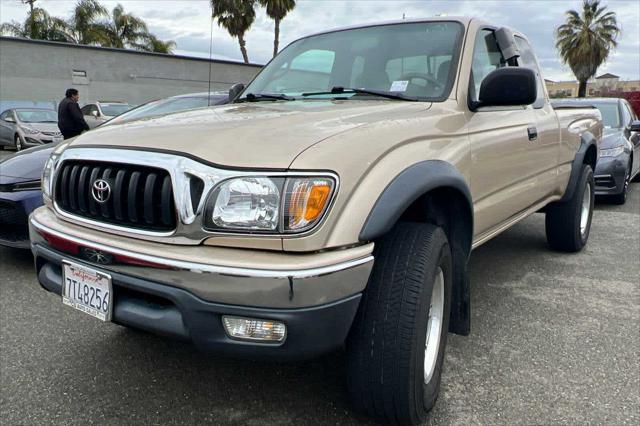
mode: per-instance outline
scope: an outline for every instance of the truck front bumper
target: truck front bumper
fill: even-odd
[[[360,249],[354,251],[355,258],[330,265],[322,265],[323,257],[316,255],[301,255],[300,263],[322,262],[312,268],[282,269],[275,263],[272,269],[254,269],[215,264],[185,263],[177,260],[151,256],[143,251],[136,253],[122,249],[117,243],[123,237],[115,237],[112,246],[91,238],[93,232],[59,220],[47,208],[35,211],[30,220],[31,241],[39,283],[48,291],[60,295],[62,291],[62,261],[69,260],[112,275],[113,311],[112,320],[116,323],[183,340],[192,341],[200,350],[249,358],[285,360],[310,358],[340,347],[347,337],[373,264],[373,256]],[[222,315],[280,321],[286,325],[286,339],[280,343],[266,343],[233,339],[226,334],[222,321]],[[83,253],[86,248],[108,254],[113,261],[109,264],[97,264],[88,260]],[[270,252],[269,256],[281,256],[284,265],[290,265],[290,254]],[[213,255],[218,249],[213,247],[193,246],[189,250],[209,250]],[[253,257],[247,250],[237,250],[239,256]]]

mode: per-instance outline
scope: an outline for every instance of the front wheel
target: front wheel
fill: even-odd
[[[421,423],[437,399],[443,366],[450,312],[452,287],[452,257],[447,237],[441,228],[430,224],[418,223],[400,223],[376,245],[375,264],[348,341],[348,381],[350,397],[356,409],[387,423],[414,425]]]
[[[629,185],[631,180],[631,172],[632,166],[630,162],[625,175],[622,189],[621,193],[617,194],[611,196],[611,201],[616,204],[622,205],[626,203],[628,192]]]
[[[547,240],[550,247],[555,250],[569,252],[579,252],[586,244],[589,236],[592,219],[594,203],[594,192],[595,184],[592,170],[590,165],[584,164],[572,196],[569,200],[552,204],[547,207],[545,223]]]
[[[19,136],[19,135],[16,134],[14,138],[14,143],[16,152],[17,151],[21,151],[23,147],[22,144],[22,142]]]

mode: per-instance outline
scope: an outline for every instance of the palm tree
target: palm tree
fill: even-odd
[[[0,24],[0,33],[20,37],[43,40],[67,42],[72,41],[68,24],[63,20],[59,18],[50,16],[44,9],[38,8],[34,8],[28,15],[23,24],[16,21]]]
[[[173,53],[173,49],[176,47],[176,43],[171,40],[164,41],[159,39],[155,36],[153,34],[149,34],[146,38],[146,44],[140,49],[146,51],[158,53],[171,54]]]
[[[212,17],[218,21],[218,25],[224,27],[232,37],[237,37],[241,52],[245,63],[249,62],[248,56],[246,48],[245,33],[249,30],[255,19],[255,0],[211,0],[212,12]]]
[[[29,26],[30,33],[29,38],[33,38],[32,39],[36,38],[35,35],[35,27],[33,18],[34,16],[34,4],[37,0],[19,0],[24,4],[29,4],[30,10],[29,15],[30,19]]]
[[[107,33],[104,23],[100,20],[109,16],[107,9],[96,0],[79,0],[74,9],[70,20],[69,25],[73,30],[75,42],[88,45],[93,44],[100,45],[109,39]]]
[[[113,9],[109,21],[103,24],[104,31],[106,38],[102,44],[103,46],[121,48],[130,47],[140,50],[146,46],[147,38],[149,34],[146,23],[141,19],[130,13],[125,13],[123,6],[119,4]]]
[[[259,0],[260,4],[266,8],[266,12],[269,17],[275,21],[274,36],[274,45],[273,56],[275,57],[278,52],[279,43],[280,25],[281,20],[285,18],[288,13],[296,7],[296,0]]]
[[[566,12],[566,22],[558,27],[556,31],[556,45],[564,63],[569,66],[579,82],[578,97],[585,97],[586,93],[587,81],[595,75],[599,66],[606,60],[611,50],[617,46],[616,40],[620,32],[615,13],[611,11],[606,11],[606,6],[600,6],[600,0],[584,0],[581,16],[576,10],[570,10]]]

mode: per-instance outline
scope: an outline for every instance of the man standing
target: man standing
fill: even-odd
[[[66,90],[65,98],[59,103],[58,110],[58,126],[66,140],[81,134],[82,132],[90,129],[83,116],[78,104],[79,96],[78,90],[71,88]]]

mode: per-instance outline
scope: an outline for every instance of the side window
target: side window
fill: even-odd
[[[95,105],[91,105],[91,107],[89,111],[90,116],[91,115],[95,112],[94,111],[98,113],[98,117],[99,116],[101,115],[99,110],[97,106]]]
[[[81,108],[81,111],[83,115],[90,115],[90,109],[92,105],[90,104],[88,105],[86,105]]]
[[[515,40],[521,56],[517,59],[520,66],[532,69],[536,73],[537,81],[537,98],[533,105],[534,108],[540,108],[544,107],[545,97],[544,87],[536,58],[531,47],[527,41],[520,37],[516,36]]]
[[[290,66],[284,63],[279,71],[265,87],[267,92],[295,94],[304,91],[323,91],[328,90],[335,59],[335,51],[326,50],[312,49],[304,52],[292,59]]]
[[[294,58],[291,63],[291,68],[292,70],[330,74],[332,70],[335,57],[335,52],[326,50],[309,50]]]
[[[1,114],[0,115],[0,120],[6,120],[6,119],[9,115],[10,111],[8,110],[6,111],[5,111]]]
[[[483,79],[493,70],[506,66],[506,62],[497,44],[493,30],[481,30],[476,37],[472,62],[472,81],[470,85],[470,99],[475,102],[478,101],[479,90]]]

